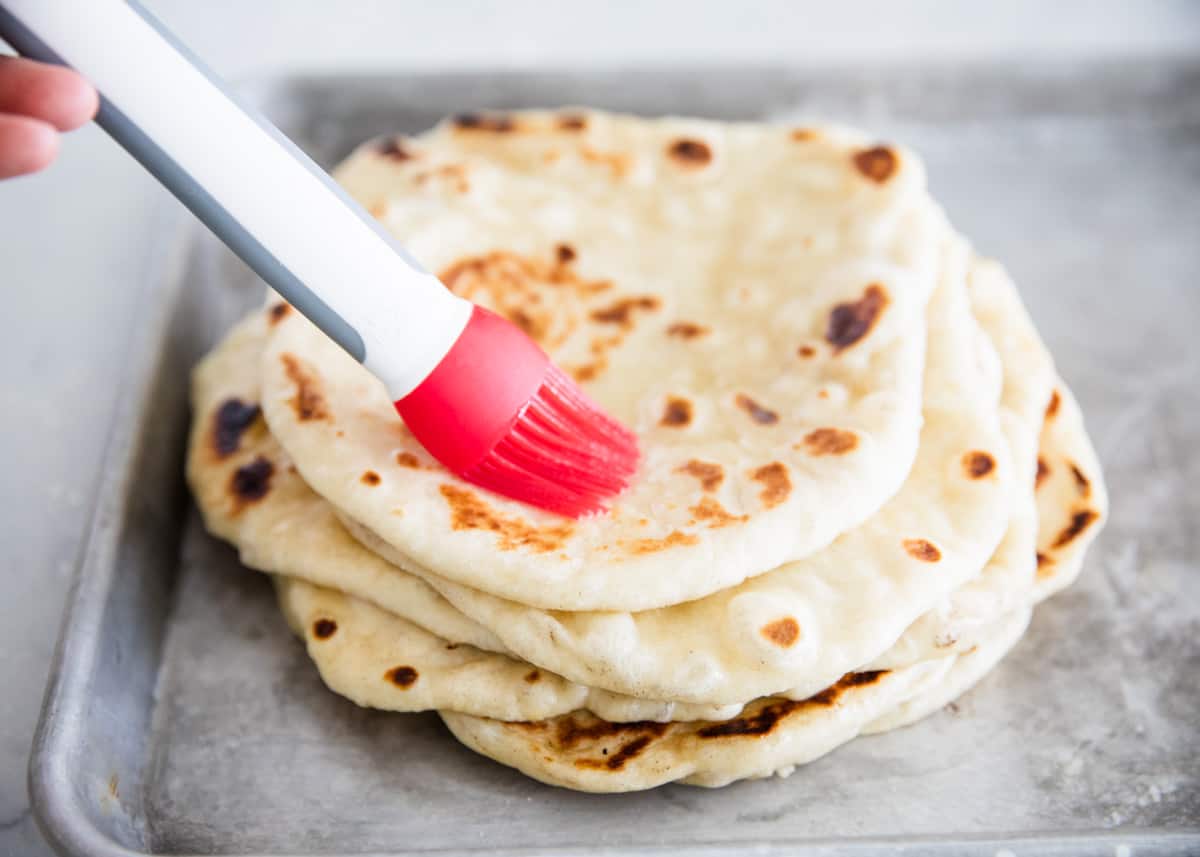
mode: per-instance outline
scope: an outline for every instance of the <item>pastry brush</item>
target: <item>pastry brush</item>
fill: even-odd
[[[102,96],[97,122],[270,285],[385,385],[402,419],[427,451],[458,476],[496,493],[573,518],[599,510],[632,480],[638,461],[637,437],[584,394],[523,331],[504,319],[451,293],[397,244],[318,167],[266,120],[235,102],[218,80],[136,3],[119,0],[0,0],[0,35],[20,53],[34,59],[70,65],[92,82]]]

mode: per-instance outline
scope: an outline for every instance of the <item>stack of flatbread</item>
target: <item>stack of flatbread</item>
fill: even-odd
[[[1071,582],[1106,513],[1105,487],[1077,407],[1002,268],[975,256],[927,192],[922,165],[912,153],[841,128],[797,128],[678,119],[650,120],[583,111],[460,116],[419,137],[376,140],[361,147],[336,173],[348,191],[452,290],[513,320],[640,438],[643,457],[636,483],[603,514],[571,521],[484,492],[440,468],[405,429],[381,384],[277,297],[237,325],[195,371],[189,479],[209,530],[236,545],[245,564],[273,576],[281,609],[330,689],[361,705],[400,712],[437,709],[454,736],[473,749],[547,783],[594,792],[640,790],[675,781],[710,786],[790,771],[858,735],[900,727],[936,710],[978,682],[1022,636],[1034,605]]]

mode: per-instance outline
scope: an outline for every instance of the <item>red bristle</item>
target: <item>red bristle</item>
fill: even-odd
[[[568,377],[550,363],[548,356],[515,324],[476,305],[466,327],[448,353],[420,385],[394,404],[407,426],[430,454],[458,476],[500,495],[573,518],[603,510],[607,500],[626,488],[634,478],[639,458],[636,435],[609,416]]]
[[[604,509],[606,500],[628,486],[636,470],[639,455],[636,435],[610,417],[557,368],[549,366],[541,386],[515,420],[509,430],[484,459],[461,475],[466,480],[501,494],[572,518]]]

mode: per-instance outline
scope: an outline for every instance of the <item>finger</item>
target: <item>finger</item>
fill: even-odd
[[[0,179],[31,173],[42,169],[52,162],[58,150],[58,134],[52,126],[41,120],[28,117],[0,113]]]
[[[61,131],[71,130],[85,123],[95,116],[99,103],[95,89],[77,73],[66,68],[8,56],[0,58],[0,112],[27,116],[44,121]]]

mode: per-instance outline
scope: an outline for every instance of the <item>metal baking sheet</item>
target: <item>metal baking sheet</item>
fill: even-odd
[[[542,786],[458,746],[433,715],[406,716],[363,710],[329,692],[277,613],[266,580],[241,568],[232,550],[204,535],[181,481],[188,368],[238,312],[256,301],[261,286],[226,251],[190,223],[164,224],[160,257],[144,284],[143,315],[131,325],[131,361],[106,463],[106,481],[82,560],[34,749],[30,779],[37,816],[55,847],[69,854],[661,854],[1185,854],[1200,850],[1200,293],[1200,65],[1147,62],[1123,65],[806,71],[765,69],[293,79],[256,84],[247,91],[302,145],[328,166],[366,136],[423,129],[447,112],[485,107],[581,104],[646,113],[791,120],[820,116],[865,125],[923,152],[933,188],[961,230],[1010,267],[1061,369],[1082,402],[1112,490],[1112,518],[1077,585],[1038,610],[1032,630],[1002,667],[956,704],[909,729],[853,742],[784,780],[748,782],[714,791],[678,786],[627,796],[588,796]]]

